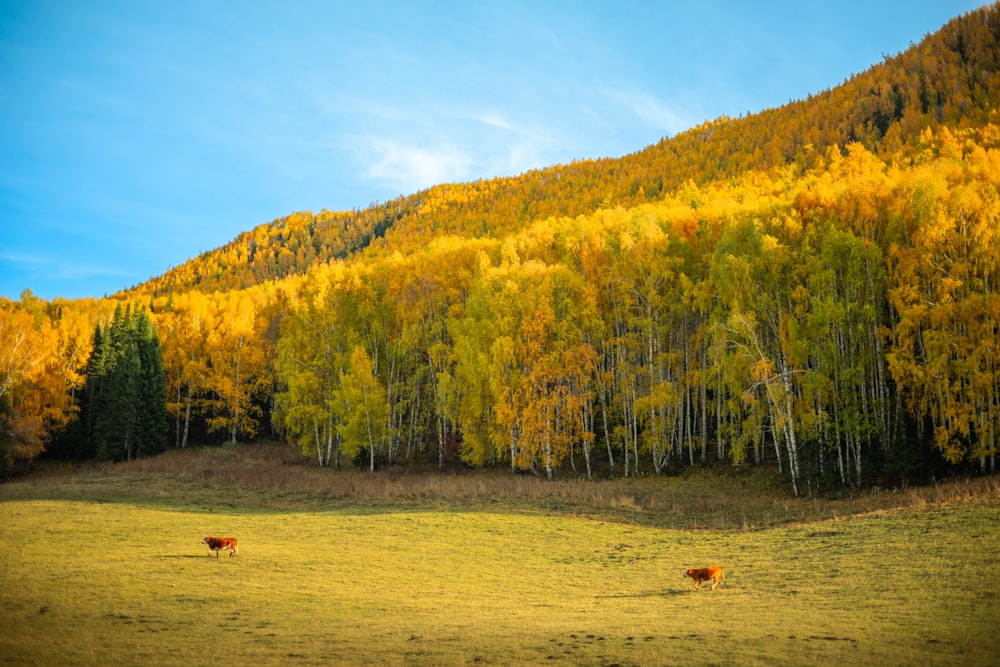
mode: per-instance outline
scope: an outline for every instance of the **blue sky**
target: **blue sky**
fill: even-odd
[[[752,113],[824,90],[900,51],[981,2],[960,0],[747,2],[729,0],[428,2],[367,0],[363,2],[146,1],[0,0],[0,295],[16,299],[26,287],[42,298],[101,296],[149,279],[264,222],[301,210],[361,208],[438,183],[514,174],[575,159],[625,155],[708,119]]]

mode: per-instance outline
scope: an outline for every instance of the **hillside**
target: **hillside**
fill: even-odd
[[[0,449],[6,469],[43,451],[66,458],[128,459],[194,443],[243,443],[262,437],[285,439],[324,466],[503,467],[548,478],[674,475],[688,468],[715,464],[775,466],[795,496],[864,485],[905,485],[949,475],[995,473],[1000,445],[1000,83],[1000,5],[957,19],[919,45],[828,92],[747,118],[716,120],[623,158],[582,161],[503,179],[445,185],[352,213],[297,214],[275,221],[129,292],[106,300],[0,302],[0,378]],[[169,424],[148,424],[165,388]],[[104,333],[142,330],[141,343]]]
[[[259,226],[222,247],[207,252],[131,290],[156,293],[195,288],[206,291],[236,289],[306,271],[312,265],[364,252],[369,257],[396,251],[409,252],[442,235],[500,238],[550,216],[573,217],[611,206],[629,206],[659,200],[689,181],[698,186],[735,177],[750,170],[768,170],[791,166],[800,170],[813,166],[832,147],[858,142],[877,155],[904,157],[912,153],[925,127],[982,127],[1000,105],[1000,6],[994,5],[955,19],[901,54],[888,58],[839,86],[778,108],[743,117],[716,119],[621,158],[576,161],[511,177],[443,185],[351,212],[296,213]]]

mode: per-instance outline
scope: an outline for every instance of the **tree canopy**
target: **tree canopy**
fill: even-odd
[[[19,302],[0,301],[0,421],[6,466],[32,458],[45,448],[111,459],[133,458],[194,441],[239,443],[265,434],[284,437],[328,466],[350,459],[368,468],[419,460],[445,465],[503,466],[544,476],[661,474],[711,462],[778,464],[796,495],[827,486],[925,478],[951,468],[995,470],[1000,409],[1000,295],[1000,120],[999,113],[1000,5],[958,18],[917,45],[832,90],[751,117],[718,119],[623,158],[575,162],[514,177],[440,186],[356,212],[299,213],[256,228],[227,244],[111,299],[43,302],[26,293]]]

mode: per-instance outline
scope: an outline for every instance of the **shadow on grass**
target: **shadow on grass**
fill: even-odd
[[[599,599],[625,599],[648,598],[666,598],[686,595],[695,591],[680,589],[659,589],[627,594],[622,594],[600,595],[595,597]]]
[[[0,505],[7,500],[62,500],[127,505],[196,514],[247,515],[322,512],[360,516],[424,511],[496,512],[529,516],[572,515],[612,523],[682,530],[749,531],[842,518],[891,508],[912,507],[976,498],[994,501],[1000,497],[1000,476],[954,482],[900,492],[862,491],[835,499],[791,498],[782,476],[771,465],[737,471],[728,469],[692,469],[679,476],[597,480],[541,480],[530,475],[512,475],[502,470],[467,471],[457,474],[391,468],[372,474],[358,470],[332,471],[309,466],[291,454],[287,446],[173,450],[158,457],[117,464],[40,464],[36,472],[0,485]],[[813,530],[810,537],[836,538],[837,529]]]
[[[167,554],[158,556],[161,558],[168,559],[198,559],[205,560],[210,557],[203,555],[187,554]]]

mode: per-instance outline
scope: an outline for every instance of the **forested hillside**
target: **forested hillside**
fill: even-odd
[[[663,474],[702,463],[777,464],[795,495],[833,486],[917,481],[953,471],[995,471],[1000,423],[1000,7],[994,5],[955,20],[911,49],[832,90],[752,116],[713,121],[624,158],[581,161],[506,178],[437,187],[360,211],[294,215],[272,222],[113,299],[45,302],[30,296],[2,304],[0,378],[7,466],[36,456],[46,446],[55,454],[133,455],[131,448],[82,446],[81,406],[89,405],[88,358],[123,302],[155,323],[166,383],[169,426],[163,445],[247,440],[267,434],[284,437],[326,465],[376,466],[421,461],[442,465],[501,466],[546,476]],[[137,393],[144,371],[132,371]]]
[[[990,113],[1000,107],[1000,30],[996,5],[954,20],[916,46],[877,65],[837,87],[784,106],[744,117],[715,119],[625,157],[577,161],[511,177],[443,185],[360,210],[342,213],[297,213],[253,229],[218,250],[211,251],[138,287],[138,291],[198,288],[204,290],[241,288],[304,271],[317,262],[341,259],[365,249],[368,256],[417,249],[441,234],[498,238],[549,216],[574,216],[613,206],[628,207],[661,199],[689,182],[699,186],[754,170],[768,170],[794,164],[800,170],[813,166],[831,147],[857,142],[886,160],[911,157],[925,127],[976,127],[990,121]]]

